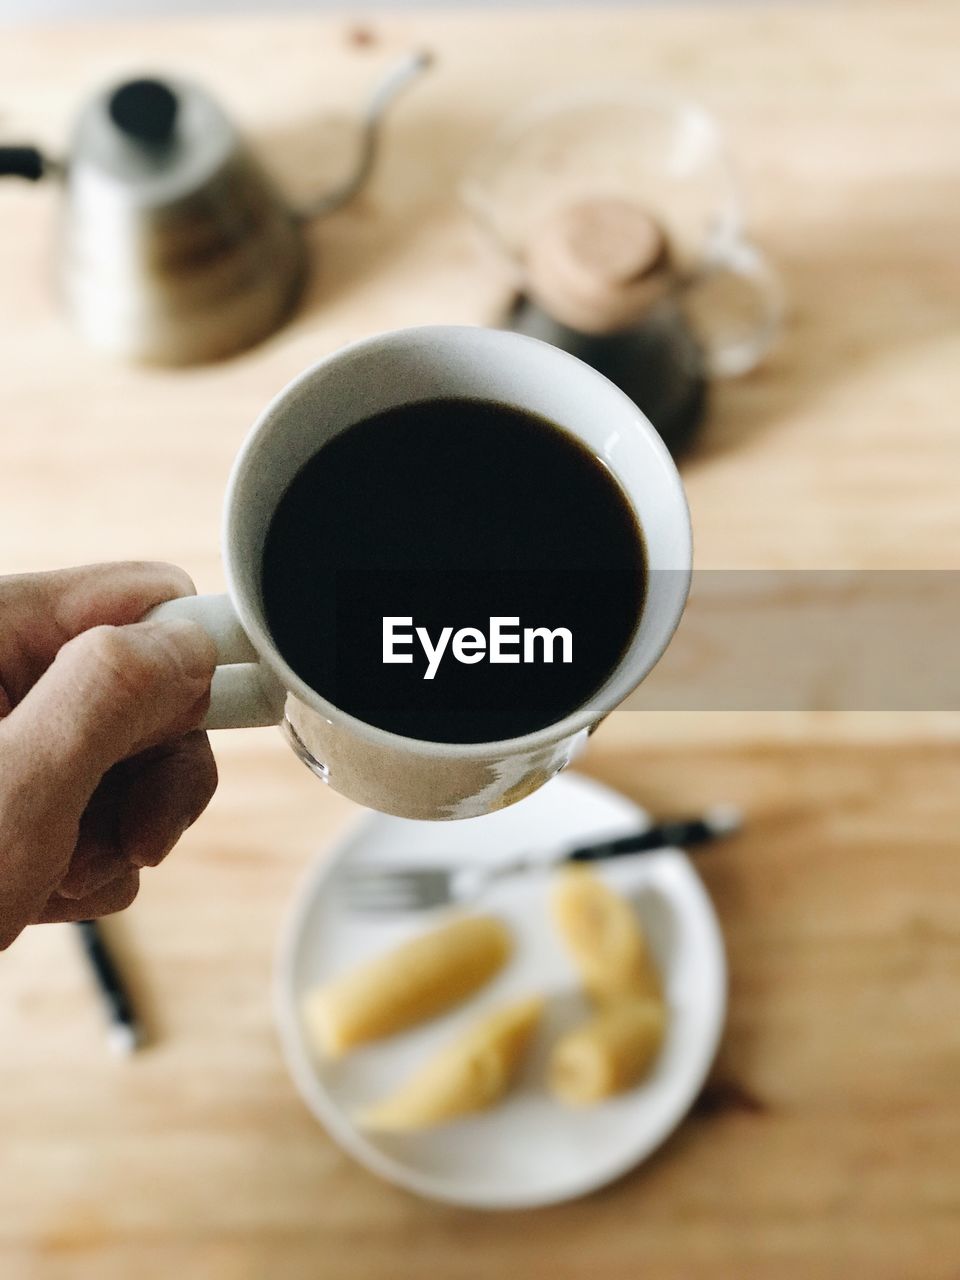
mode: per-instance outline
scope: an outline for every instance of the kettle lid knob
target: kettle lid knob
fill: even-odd
[[[166,145],[172,138],[179,106],[178,96],[169,85],[158,79],[141,78],[126,82],[113,91],[108,104],[109,116],[115,126],[133,142],[147,147],[156,148]]]

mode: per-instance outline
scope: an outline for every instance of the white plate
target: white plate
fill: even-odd
[[[377,814],[365,817],[345,839],[312,868],[293,906],[277,960],[276,1007],[281,1040],[292,1075],[308,1106],[345,1150],[378,1175],[429,1198],[487,1209],[537,1206],[581,1196],[622,1175],[650,1154],[678,1125],[698,1093],[714,1057],[724,1022],[726,977],[722,937],[710,900],[686,854],[672,850],[605,863],[601,875],[634,900],[666,981],[670,1028],[664,1048],[648,1080],[628,1093],[588,1110],[567,1110],[553,1101],[543,1087],[545,1059],[556,1034],[586,1014],[569,959],[548,920],[546,873],[504,880],[487,894],[478,909],[493,911],[514,928],[516,955],[501,974],[463,1007],[415,1030],[362,1049],[335,1063],[317,1062],[306,1041],[300,1017],[301,998],[309,988],[445,918],[443,912],[376,921],[348,914],[337,900],[344,860],[377,864],[498,859],[511,852],[562,847],[565,843],[626,831],[646,822],[646,815],[625,798],[583,777],[566,773],[520,803],[489,816],[457,823],[416,822]],[[494,1110],[421,1135],[368,1135],[357,1129],[349,1118],[358,1107],[385,1094],[422,1059],[490,1005],[534,991],[550,996],[544,1022],[518,1087]]]

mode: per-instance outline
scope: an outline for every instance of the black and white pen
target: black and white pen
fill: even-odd
[[[76,922],[75,927],[79,934],[85,955],[95,978],[109,1022],[108,1044],[115,1053],[125,1056],[134,1052],[142,1042],[142,1030],[136,1017],[123,981],[105,942],[98,924],[94,919]]]
[[[601,861],[633,853],[652,852],[671,847],[690,849],[733,834],[742,826],[742,814],[738,806],[730,804],[717,804],[708,808],[701,816],[691,819],[661,821],[639,831],[605,841],[595,841],[564,851],[561,861],[580,862]]]

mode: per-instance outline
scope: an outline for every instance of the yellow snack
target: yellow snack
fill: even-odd
[[[482,1018],[426,1062],[392,1094],[355,1117],[362,1127],[379,1131],[410,1132],[441,1124],[463,1115],[487,1109],[503,1097],[515,1076],[542,1012],[543,1000],[530,998],[498,1009]]]
[[[641,998],[617,1002],[608,1006],[586,1023],[563,1036],[556,1044],[551,1055],[548,1076],[549,1088],[559,1100],[571,1106],[585,1106],[622,1092],[639,1082],[655,1059],[663,1042],[666,1021],[665,1008],[658,999]]]
[[[587,993],[600,1004],[629,997],[661,997],[661,984],[635,911],[631,904],[588,870],[572,866],[562,874],[552,893],[552,908],[554,921],[574,957]]]
[[[318,1052],[337,1058],[354,1047],[392,1034],[438,1014],[472,994],[500,969],[512,950],[509,932],[499,920],[488,916],[463,917],[420,936],[307,994],[303,1011],[308,1035]]]

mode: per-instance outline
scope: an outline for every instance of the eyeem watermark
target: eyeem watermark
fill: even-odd
[[[519,627],[519,616],[493,616],[489,618],[489,636],[476,627],[463,627],[456,631],[450,626],[442,628],[435,642],[425,627],[413,627],[412,616],[385,616],[382,620],[382,660],[384,664],[413,664],[414,656],[410,650],[418,640],[428,663],[422,679],[433,680],[447,651],[461,664],[471,665],[486,661],[494,664],[553,663],[558,644],[561,664],[573,663],[573,636],[569,629],[561,627],[551,630],[545,627]]]

